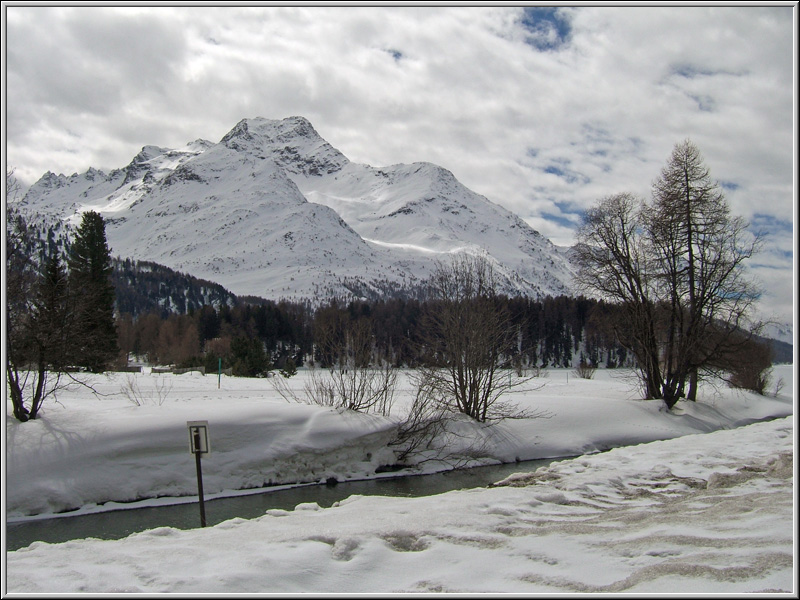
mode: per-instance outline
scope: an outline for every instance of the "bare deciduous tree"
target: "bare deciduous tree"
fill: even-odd
[[[646,397],[662,399],[670,408],[683,396],[694,400],[699,373],[712,370],[736,346],[742,343],[742,331],[754,333],[760,326],[750,320],[752,309],[759,295],[758,287],[744,275],[744,263],[760,248],[761,236],[749,232],[747,224],[740,218],[732,217],[718,183],[712,181],[696,146],[688,140],[676,145],[668,162],[653,185],[653,198],[650,204],[624,193],[603,199],[596,207],[587,212],[578,235],[578,281],[588,289],[625,307],[627,319],[616,328],[619,341],[634,353],[641,371]]]
[[[327,360],[332,362],[327,368],[311,369],[301,397],[287,386],[282,377],[273,379],[273,386],[285,399],[363,412],[374,412],[385,415],[389,414],[393,402],[397,371],[388,359],[377,355],[371,323],[367,318],[359,318],[341,326],[341,337],[334,338],[333,328],[329,337],[322,336],[319,341]]]
[[[662,382],[656,325],[656,303],[653,298],[653,268],[644,236],[642,217],[643,199],[624,193],[606,197],[584,214],[584,222],[578,233],[578,243],[575,249],[575,256],[580,268],[575,279],[586,289],[611,302],[618,302],[623,306],[625,318],[614,323],[615,333],[621,345],[633,353],[641,370],[644,393],[647,398],[660,398]]]
[[[597,368],[584,361],[581,361],[578,366],[574,370],[574,372],[579,378],[589,380],[593,379]]]
[[[497,279],[493,267],[485,255],[458,254],[448,263],[439,263],[430,281],[430,289],[433,299],[424,318],[423,351],[427,364],[417,370],[417,388],[425,391],[431,401],[468,416],[480,422],[514,416],[533,416],[522,414],[512,403],[499,400],[506,392],[527,382],[530,378],[514,377],[511,370],[501,373],[502,362],[512,354],[517,332],[504,305],[496,301]]]
[[[133,404],[137,406],[143,406],[149,403],[160,406],[164,404],[172,388],[173,381],[164,377],[154,377],[147,376],[147,381],[150,385],[150,390],[143,391],[139,383],[141,377],[132,374],[127,376],[126,383],[120,388],[120,392]]]
[[[395,436],[389,445],[395,449],[397,463],[402,463],[410,457],[430,449],[445,432],[447,424],[447,412],[444,406],[430,401],[430,390],[418,385],[416,389],[415,397],[406,415],[398,424]]]

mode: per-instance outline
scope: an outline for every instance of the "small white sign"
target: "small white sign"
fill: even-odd
[[[208,421],[188,421],[187,424],[189,432],[190,446],[190,452],[193,454],[210,454],[210,442],[208,434]]]

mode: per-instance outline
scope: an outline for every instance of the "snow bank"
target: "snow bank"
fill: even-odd
[[[275,485],[374,478],[379,467],[396,462],[388,443],[392,437],[395,419],[286,402],[267,380],[205,376],[195,373],[172,375],[150,373],[89,376],[94,392],[79,386],[61,393],[57,403],[47,404],[40,420],[21,424],[13,419],[7,402],[6,447],[6,517],[11,521],[69,511],[88,512],[119,507],[117,503],[142,503],[151,499],[197,495],[194,459],[189,452],[187,421],[208,420],[212,453],[203,459],[204,490],[208,498],[230,495],[239,490]],[[509,420],[490,427],[462,420],[457,423],[458,435],[451,438],[453,457],[443,461],[428,461],[411,468],[412,472],[430,472],[450,468],[455,460],[473,465],[585,454],[606,449],[734,427],[751,421],[794,414],[791,391],[772,399],[726,388],[704,388],[699,403],[682,402],[671,412],[664,410],[662,402],[638,400],[638,392],[626,371],[598,371],[594,380],[579,379],[570,371],[551,370],[546,378],[533,379],[529,388],[510,397],[523,408],[542,412],[547,418]],[[408,380],[401,378],[395,409],[400,413],[413,396]],[[785,380],[785,390],[792,390],[792,367],[777,367],[776,374]],[[304,371],[288,381],[295,390],[303,390]]]
[[[664,593],[795,593],[793,540],[794,420],[786,418],[734,429],[623,448],[549,465],[531,474],[512,476],[492,488],[458,491],[420,498],[352,497],[324,510],[314,503],[298,505],[293,511],[271,510],[256,520],[233,519],[208,528],[184,531],[163,527],[113,541],[79,540],[53,545],[39,542],[7,555],[7,586],[10,593],[341,593]]]

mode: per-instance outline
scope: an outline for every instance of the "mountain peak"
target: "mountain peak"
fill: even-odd
[[[312,125],[306,118],[299,116],[294,116],[279,120],[270,120],[262,118],[250,119],[250,125],[264,134],[273,136],[276,141],[285,142],[305,138],[311,140],[322,140],[322,139]]]
[[[286,171],[296,174],[319,176],[337,171],[349,163],[348,159],[340,152],[319,136],[317,132],[308,120],[303,117],[294,116],[279,120],[272,120],[261,117],[243,119],[223,137],[220,143],[235,151],[251,153],[260,159],[270,158]]]
[[[34,185],[46,188],[58,188],[63,186],[66,181],[66,177],[62,174],[56,174],[48,170]]]
[[[318,141],[322,140],[309,121],[303,117],[294,116],[278,120],[267,119],[262,117],[246,118],[239,121],[222,139],[220,143],[230,146],[238,141],[243,141],[267,143],[284,143],[304,138],[309,140]]]
[[[200,138],[188,143],[182,148],[178,149],[178,151],[193,152],[197,153],[202,152],[208,149],[214,145],[214,143],[204,139]]]

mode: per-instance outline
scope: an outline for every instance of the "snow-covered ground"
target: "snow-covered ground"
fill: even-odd
[[[37,543],[7,554],[7,592],[343,593],[446,592],[580,593],[584,592],[683,593],[795,592],[793,367],[775,367],[785,386],[775,399],[706,384],[697,403],[682,402],[670,413],[658,401],[640,401],[635,383],[621,371],[597,371],[594,380],[579,379],[569,370],[552,370],[512,398],[522,407],[542,411],[547,418],[509,420],[488,428],[461,420],[454,424],[453,456],[419,465],[417,471],[432,471],[469,457],[477,464],[583,454],[488,489],[465,490],[416,499],[354,496],[326,509],[303,503],[291,511],[271,510],[256,520],[233,519],[201,530],[153,529],[117,541],[78,540],[60,544]],[[47,518],[60,511],[88,512],[172,502],[196,494],[194,460],[189,451],[187,421],[208,420],[212,453],[202,459],[206,499],[268,485],[375,477],[378,466],[392,463],[392,419],[286,402],[267,380],[226,378],[163,374],[92,376],[96,396],[81,387],[61,393],[36,422],[16,423],[7,405],[6,450],[6,520]],[[403,376],[395,405],[399,414],[410,400],[410,383]],[[306,375],[303,371],[288,382],[299,391]],[[786,417],[749,425],[745,423],[772,417]]]

